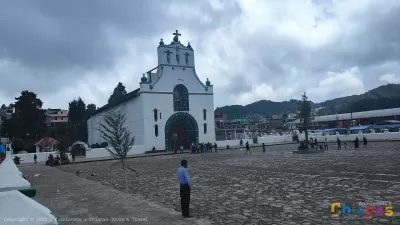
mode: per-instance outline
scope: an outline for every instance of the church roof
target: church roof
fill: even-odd
[[[109,109],[119,105],[132,99],[136,98],[139,94],[140,88],[139,88],[135,90],[131,92],[130,92],[123,96],[117,99],[113,102],[107,104],[96,110],[91,116],[93,116]]]

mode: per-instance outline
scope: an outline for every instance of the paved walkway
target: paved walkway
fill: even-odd
[[[37,193],[36,200],[47,207],[54,213],[65,221],[65,224],[81,225],[86,224],[171,224],[175,225],[192,224],[196,225],[211,224],[206,220],[201,220],[194,218],[185,219],[181,217],[180,213],[157,204],[111,188],[60,170],[59,169],[36,164],[26,164],[20,166],[21,171],[27,176],[28,181],[37,188]],[[112,218],[121,220],[125,220],[124,222],[112,221]]]

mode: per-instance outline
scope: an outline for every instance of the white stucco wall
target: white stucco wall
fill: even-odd
[[[88,128],[89,132],[88,141],[89,145],[97,143],[100,144],[105,141],[101,136],[101,129],[100,125],[103,121],[103,116],[106,115],[109,110],[118,110],[118,112],[124,113],[126,117],[126,125],[132,133],[135,138],[135,145],[143,145],[144,139],[143,127],[144,125],[143,121],[142,100],[141,96],[137,96],[139,97],[134,98],[123,103],[108,110],[102,112],[91,117],[88,123]]]

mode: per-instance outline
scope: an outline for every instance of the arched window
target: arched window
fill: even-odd
[[[207,125],[208,124],[204,123],[204,134],[208,133],[207,132]]]
[[[206,109],[203,109],[203,119],[206,120]]]
[[[189,111],[189,97],[187,88],[183,85],[181,84],[177,84],[179,85],[176,85],[173,91],[173,97],[174,111]]]
[[[155,125],[154,128],[155,136],[158,137],[158,125]]]
[[[162,115],[160,111],[159,115],[159,119],[162,119]]]
[[[157,121],[158,119],[158,110],[156,109],[155,108],[153,112],[154,114],[154,121]]]

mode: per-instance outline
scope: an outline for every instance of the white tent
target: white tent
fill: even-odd
[[[0,192],[15,190],[20,190],[29,189],[31,186],[31,184],[26,180],[20,176],[14,173],[0,173]]]
[[[57,221],[54,215],[52,215],[50,210],[32,199],[24,195],[18,191],[12,191],[0,192],[0,212],[1,224],[5,224],[32,225],[58,225]]]
[[[9,157],[6,157],[5,159],[0,165],[0,176],[2,176],[1,174],[7,174],[11,173],[16,174],[22,177],[22,173],[15,164],[13,160]]]

